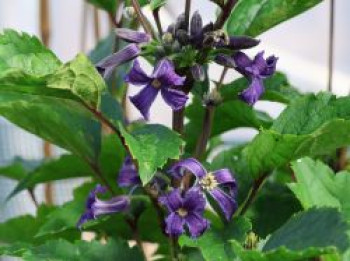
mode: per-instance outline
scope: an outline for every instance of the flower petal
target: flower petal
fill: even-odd
[[[169,212],[173,212],[177,210],[182,207],[183,203],[183,198],[182,200],[181,194],[179,189],[175,189],[166,195],[159,197],[159,203],[167,207]]]
[[[253,63],[255,68],[257,68],[259,72],[259,74],[267,68],[267,64],[263,56],[264,56],[264,51],[262,51],[258,53],[255,57]]]
[[[166,87],[173,86],[179,86],[184,84],[185,78],[186,77],[182,77],[177,74],[176,75],[175,69],[173,64],[170,60],[166,59],[161,59],[157,64],[152,75],[152,78],[157,79],[161,82],[163,86],[168,86]]]
[[[276,66],[278,59],[278,58],[274,56],[271,56],[266,59],[266,63],[267,65],[265,69],[261,72],[261,76],[266,77],[272,76],[276,70]]]
[[[127,156],[120,170],[118,177],[118,185],[121,187],[127,187],[137,185],[139,185],[141,182],[138,172],[135,165],[134,164],[131,157],[129,156]]]
[[[182,91],[171,88],[162,88],[161,90],[161,94],[165,102],[175,111],[180,109],[184,107],[188,99],[188,96],[183,92]]]
[[[130,204],[130,199],[126,196],[118,196],[108,200],[104,201],[102,200],[96,199],[95,203],[93,204],[91,209],[94,216],[97,217],[102,215],[115,213],[124,211],[128,208]]]
[[[198,187],[196,187],[189,189],[186,193],[184,198],[183,207],[187,210],[193,212],[202,212],[205,210],[206,202],[205,198],[203,194]]]
[[[253,78],[251,83],[249,87],[242,92],[241,93],[240,95],[241,99],[250,105],[254,105],[259,99],[260,97],[264,92],[264,88],[263,84],[262,79],[258,78]]]
[[[154,101],[158,93],[159,89],[157,89],[150,85],[148,85],[140,91],[137,95],[130,97],[130,100],[134,105],[140,112],[147,121],[149,118],[149,114],[150,108]]]
[[[202,165],[202,164],[195,159],[193,158],[188,158],[184,160],[182,160],[174,164],[169,171],[171,173],[175,176],[175,177],[180,178],[183,176],[185,171],[188,171],[192,173],[198,178],[203,178],[207,173],[207,172]]]
[[[241,52],[236,52],[233,56],[233,58],[235,62],[236,66],[236,70],[241,73],[245,75],[249,74],[246,70],[246,68],[251,66],[253,62],[245,53]]]
[[[97,197],[97,194],[103,194],[107,192],[107,188],[99,184],[97,184],[95,188],[91,190],[88,196],[86,203],[86,208],[89,209],[90,209],[92,205],[95,201]]]
[[[173,63],[169,60],[165,58],[165,59],[160,60],[156,65],[153,72],[152,77],[153,78],[160,78],[167,74],[168,74],[169,71],[174,71],[174,67]]]
[[[220,207],[224,214],[224,215],[228,222],[237,208],[237,204],[234,198],[233,197],[228,195],[218,188],[217,188],[210,191],[209,190],[210,195],[214,198]]]
[[[135,58],[139,55],[141,51],[139,47],[135,44],[130,44],[121,50],[103,59],[96,64],[96,68],[101,74],[104,78],[108,78],[111,74],[113,72],[114,68]]]
[[[128,42],[135,43],[144,43],[149,42],[151,38],[150,35],[142,32],[136,31],[130,29],[124,28],[118,28],[114,31],[116,32],[116,36]]]
[[[196,238],[200,236],[204,233],[206,229],[208,229],[210,224],[208,220],[202,217],[200,214],[196,213],[192,213],[185,217],[185,220],[188,227],[190,233],[193,238]]]
[[[183,218],[182,218],[177,214],[173,212],[170,214],[169,214],[165,221],[166,225],[166,233],[172,236],[178,236],[184,233],[184,229],[183,227],[185,222]]]
[[[90,220],[96,219],[95,218],[92,212],[93,211],[87,210],[86,212],[82,214],[78,222],[77,223],[77,228],[81,229],[83,224],[89,221]]]
[[[125,81],[134,85],[144,85],[148,84],[151,80],[142,69],[138,60],[135,60],[133,64],[133,66],[128,74],[125,78]]]
[[[220,185],[224,185],[224,186],[229,188],[229,192],[232,196],[236,195],[237,189],[237,183],[233,175],[229,169],[221,169],[213,172],[213,176],[214,175],[216,180],[219,184]]]

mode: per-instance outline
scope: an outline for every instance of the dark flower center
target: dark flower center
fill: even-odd
[[[211,190],[215,189],[218,185],[218,183],[215,177],[212,173],[208,173],[204,178],[199,181],[200,186],[205,190]]]
[[[177,211],[177,214],[181,217],[186,217],[188,215],[188,211],[187,210],[183,208],[179,208]]]
[[[161,87],[161,83],[158,79],[154,79],[151,83],[151,84],[154,88],[159,89]]]

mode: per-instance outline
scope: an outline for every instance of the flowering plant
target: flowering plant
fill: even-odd
[[[218,10],[216,20],[205,22],[191,0],[186,0],[184,11],[166,28],[160,19],[160,12],[168,2],[163,0],[140,1],[90,0],[89,2],[108,12],[117,28],[87,56],[80,54],[65,65],[35,37],[6,29],[0,36],[0,114],[17,125],[66,150],[66,154],[34,166],[24,159],[16,160],[12,165],[0,168],[0,174],[19,183],[7,199],[23,191],[28,192],[37,208],[37,215],[16,217],[0,224],[0,255],[18,256],[26,260],[194,260],[245,260],[249,261],[286,260],[348,260],[350,256],[349,172],[345,171],[344,146],[350,145],[350,97],[337,98],[329,93],[303,94],[291,86],[283,73],[276,71],[279,59],[273,55],[265,56],[257,36],[276,25],[297,15],[318,4],[321,0],[273,0],[267,1],[245,0],[210,0]],[[86,183],[75,189],[73,199],[59,207],[38,203],[34,193],[37,185],[54,181],[85,177]],[[251,141],[230,145],[223,141],[221,134],[242,127],[254,128],[259,132]],[[172,128],[148,122],[157,111],[153,104],[157,97],[162,99],[172,113]],[[283,112],[275,119],[253,106],[260,100],[285,104]],[[132,121],[126,106],[128,99],[143,119]],[[214,80],[212,66],[222,70],[219,80]],[[129,96],[129,89],[134,85],[138,94]],[[85,232],[90,232],[94,239],[88,242]],[[152,20],[144,14],[151,10]],[[154,69],[147,74],[146,66]],[[157,249],[149,252],[152,245]]]

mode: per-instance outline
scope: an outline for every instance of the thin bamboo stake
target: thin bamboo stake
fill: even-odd
[[[49,8],[49,4],[48,0],[40,0],[40,32],[42,41],[44,45],[49,46],[50,42],[50,19]],[[47,183],[45,187],[45,200],[48,205],[52,205],[53,203],[53,188],[51,183]],[[50,143],[46,141],[44,141],[43,150],[45,159],[51,158],[52,154],[52,147]]]
[[[334,58],[334,43],[335,15],[335,0],[330,0],[330,11],[329,30],[329,49],[328,56],[329,54],[328,61],[328,91],[331,92],[332,92],[333,88],[332,84],[333,80],[333,76]]]
[[[99,14],[98,10],[95,6],[93,11],[94,21],[94,31],[95,39],[95,43],[98,43],[101,37],[100,27]]]

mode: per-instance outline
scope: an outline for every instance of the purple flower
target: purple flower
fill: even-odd
[[[227,169],[223,169],[217,170],[213,172],[207,172],[205,168],[196,159],[192,158],[188,158],[177,163],[173,165],[170,171],[175,177],[180,178],[182,177],[185,171],[189,171],[195,175],[197,179],[196,185],[194,186],[199,186],[203,191],[207,192],[210,196],[214,198],[223,212],[226,219],[229,221],[237,208],[237,204],[235,198],[237,190],[237,186],[236,181],[233,177],[232,173]]]
[[[244,75],[250,82],[249,87],[243,91],[240,95],[243,100],[250,105],[253,105],[260,97],[264,93],[263,79],[272,76],[276,69],[276,64],[278,59],[274,56],[270,56],[265,60],[263,56],[264,52],[258,53],[252,61],[245,53],[241,52],[236,52],[233,57],[236,65],[236,70]]]
[[[188,98],[185,93],[177,89],[173,88],[173,86],[182,86],[186,78],[176,74],[173,63],[167,59],[162,59],[157,64],[151,76],[149,76],[141,69],[139,62],[135,60],[133,67],[127,76],[125,81],[135,85],[145,86],[137,95],[130,97],[131,101],[141,113],[145,119],[149,120],[149,114],[150,108],[158,93],[160,91],[163,98],[168,105],[174,110],[179,110],[184,106]]]
[[[114,31],[116,32],[116,36],[128,42],[133,43],[145,43],[149,42],[151,38],[150,35],[142,32],[140,32],[125,28],[118,28]]]
[[[130,199],[126,196],[118,196],[111,199],[105,201],[98,199],[97,194],[106,193],[106,188],[98,184],[89,194],[88,198],[86,202],[86,209],[80,218],[77,224],[77,228],[81,228],[83,224],[90,220],[96,219],[97,217],[102,215],[115,213],[124,211],[128,208],[130,204]]]
[[[178,236],[184,233],[184,226],[186,225],[188,229],[191,236],[195,238],[203,234],[205,230],[209,227],[209,221],[202,217],[205,209],[206,202],[204,197],[198,188],[193,188],[185,192],[182,196],[180,189],[175,189],[168,194],[159,198],[159,202],[163,205],[167,207],[169,214],[165,220],[166,224],[166,233],[172,236]]]
[[[128,187],[137,185],[141,184],[141,181],[138,172],[134,163],[133,162],[131,157],[129,156],[127,156],[120,170],[118,178],[118,183],[120,187]]]
[[[96,68],[102,76],[105,79],[109,77],[115,68],[127,62],[132,60],[137,57],[140,53],[141,52],[139,47],[135,44],[130,44],[126,46],[126,47],[119,51],[103,59],[96,64]]]

